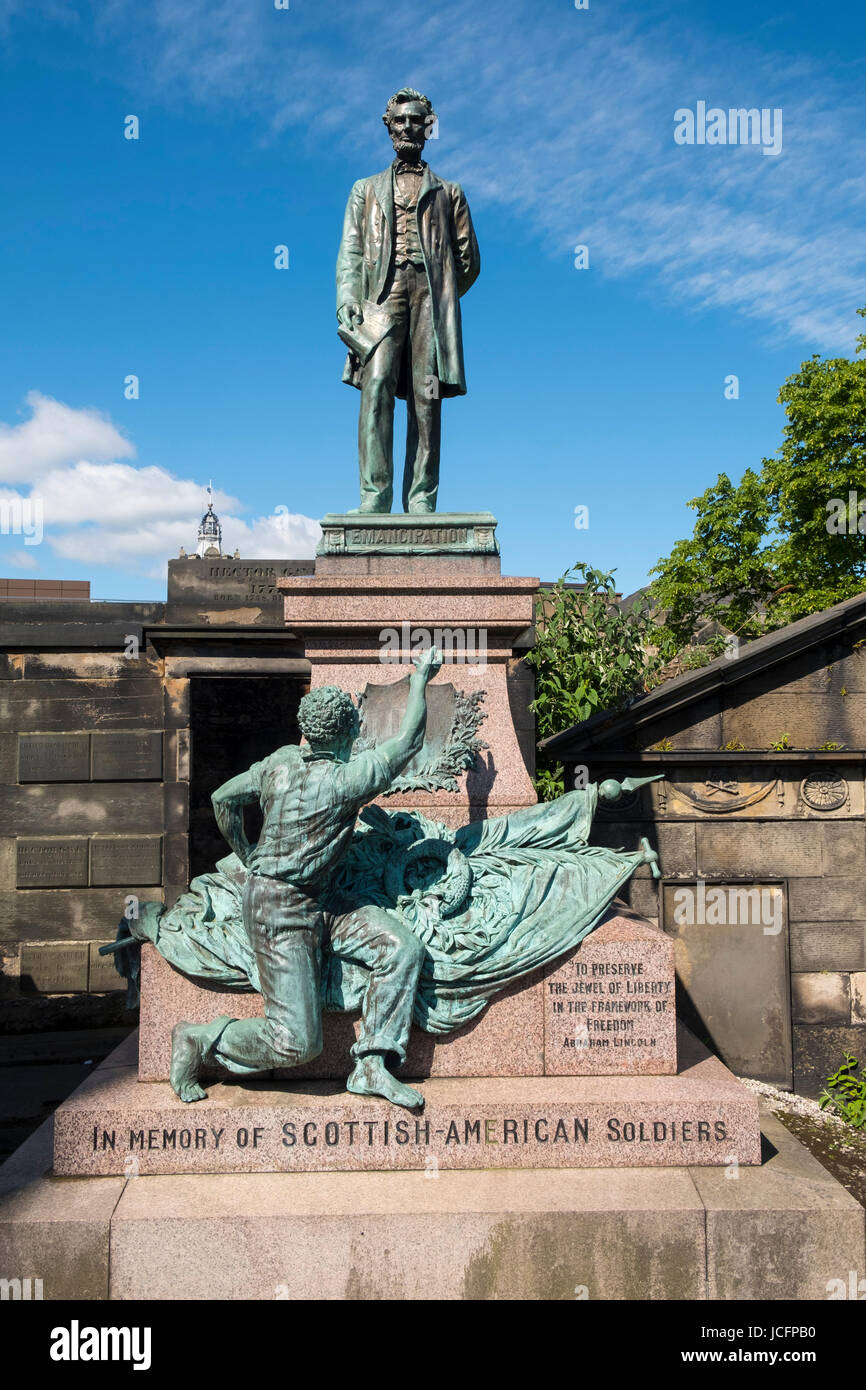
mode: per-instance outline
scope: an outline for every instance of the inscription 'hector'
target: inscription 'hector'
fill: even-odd
[[[88,841],[84,838],[76,839],[37,840],[23,839],[17,842],[16,887],[69,886],[82,886],[87,884]]]

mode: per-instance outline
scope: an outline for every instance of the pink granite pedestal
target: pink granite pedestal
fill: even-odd
[[[624,1076],[431,1078],[418,1083],[425,1102],[422,1114],[402,1110],[381,1099],[353,1096],[335,1082],[309,1081],[278,1086],[267,1080],[212,1084],[207,1099],[185,1106],[166,1082],[139,1083],[134,1066],[102,1066],[55,1113],[54,1170],[57,1175],[290,1172],[380,1170],[495,1169],[751,1165],[761,1162],[757,1098],[693,1037],[682,1030],[679,1043],[680,1064],[677,1076]]]
[[[411,791],[380,798],[389,810],[416,809],[454,829],[470,820],[499,815],[536,803],[537,798],[518,742],[509,690],[509,668],[515,664],[514,642],[533,623],[537,579],[500,576],[497,555],[430,555],[351,555],[318,557],[316,575],[291,577],[277,581],[284,596],[286,626],[303,639],[311,670],[311,688],[334,684],[355,695],[370,685],[384,685],[403,680],[412,669],[411,652],[419,631],[444,634],[445,662],[433,684],[451,683],[460,694],[484,690],[481,737],[488,747],[477,755],[475,766],[459,777],[459,791]],[[399,634],[399,651],[382,635],[389,632]]]
[[[676,1035],[673,943],[670,937],[643,919],[614,911],[582,944],[546,968],[532,973],[495,998],[480,1017],[447,1037],[435,1037],[413,1026],[407,1057],[398,1074],[406,1078],[455,1077],[603,1075],[668,1075],[676,1073]],[[143,947],[139,1074],[141,1081],[168,1080],[172,1029],[179,1020],[201,1023],[222,1015],[243,1018],[263,1015],[261,995],[207,990],[173,969],[149,943]],[[279,1074],[290,1079],[345,1079],[351,1067],[350,1048],[358,1032],[358,1015],[325,1014],[323,1052],[315,1061]]]

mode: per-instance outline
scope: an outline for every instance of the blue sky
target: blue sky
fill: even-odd
[[[724,470],[735,476],[778,448],[783,415],[775,399],[781,382],[810,353],[851,354],[866,293],[866,131],[866,8],[805,3],[593,0],[581,11],[569,0],[444,0],[429,7],[397,0],[294,0],[282,11],[269,0],[105,0],[97,5],[0,0],[0,176],[4,193],[0,266],[0,500],[39,499],[45,534],[39,546],[0,534],[0,575],[91,579],[95,598],[160,598],[166,559],[193,545],[208,480],[213,478],[226,548],[246,555],[313,554],[318,516],[357,505],[356,392],[342,384],[332,279],[343,210],[352,181],[387,166],[391,151],[380,116],[390,92],[407,83],[429,94],[440,114],[439,137],[426,150],[433,169],[465,186],[482,249],[482,275],[462,303],[469,395],[443,404],[442,510],[489,509],[497,515],[505,572],[552,578],[578,559],[617,571],[617,586],[629,593],[693,523],[686,503]],[[673,112],[697,105],[782,109],[783,147],[777,158],[749,145],[677,145]],[[289,245],[290,269],[274,269],[275,245]],[[126,115],[139,116],[140,139],[123,139]],[[589,269],[574,269],[575,245],[589,246]],[[123,398],[127,375],[139,376],[140,399]],[[575,506],[589,507],[589,529],[574,529]],[[727,375],[739,376],[739,400],[724,398]]]

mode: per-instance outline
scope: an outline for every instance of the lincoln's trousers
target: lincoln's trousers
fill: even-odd
[[[359,454],[362,512],[390,512],[393,499],[393,443],[395,398],[402,363],[405,356],[407,385],[407,440],[402,497],[404,512],[435,511],[438,487],[441,437],[441,412],[431,300],[425,267],[406,264],[391,270],[381,305],[394,320],[394,326],[377,347],[363,368],[359,428]]]

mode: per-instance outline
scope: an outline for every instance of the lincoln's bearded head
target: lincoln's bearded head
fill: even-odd
[[[437,118],[431,103],[427,97],[413,89],[404,88],[389,99],[382,119],[388,128],[396,156],[408,163],[419,163],[425,143]]]

